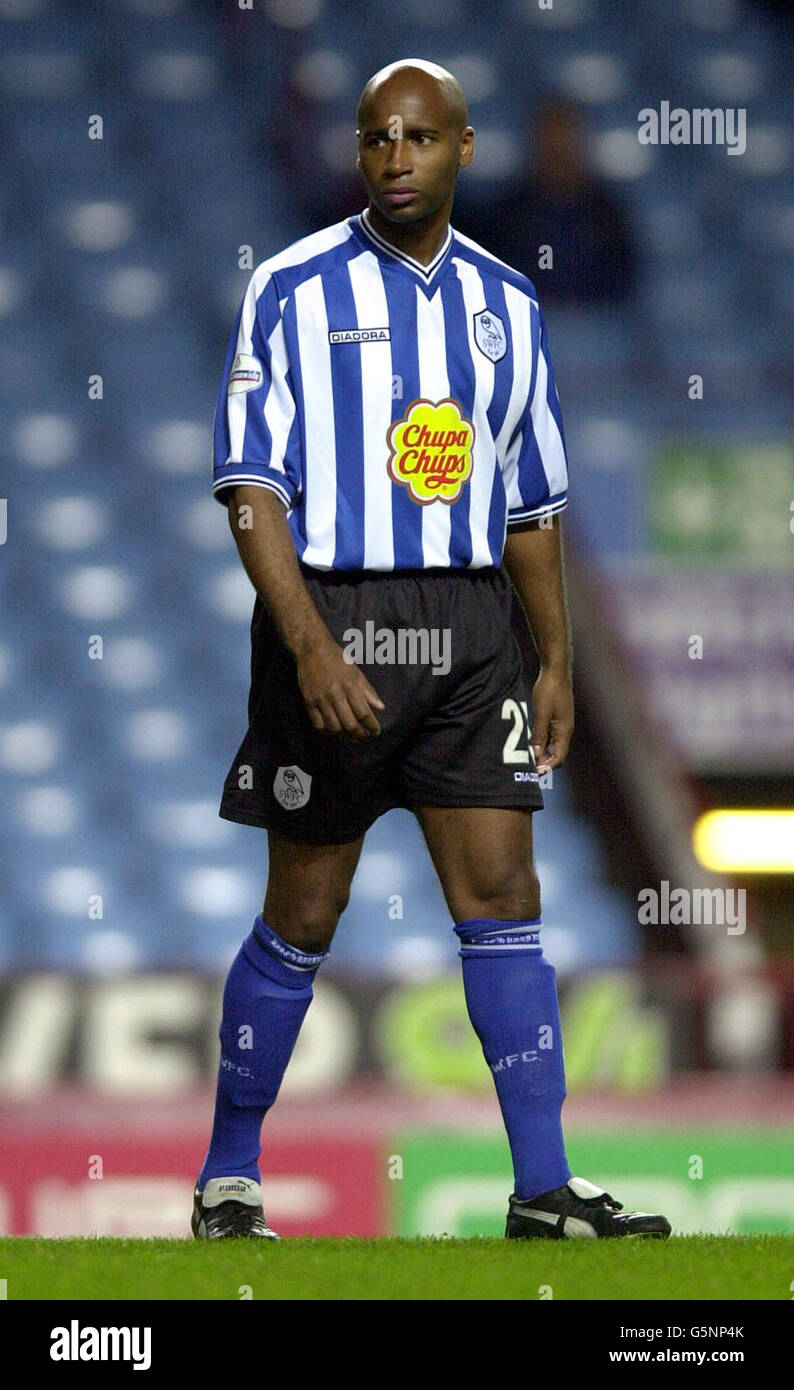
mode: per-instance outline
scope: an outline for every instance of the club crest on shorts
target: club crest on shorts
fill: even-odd
[[[474,326],[475,342],[480,351],[494,363],[500,360],[505,354],[507,350],[507,337],[503,321],[487,307],[474,315]]]
[[[275,798],[284,809],[289,810],[299,809],[307,803],[310,795],[312,776],[306,773],[296,765],[284,767],[279,767],[274,780],[273,789]]]

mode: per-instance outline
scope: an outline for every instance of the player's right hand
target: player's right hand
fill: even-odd
[[[345,735],[356,740],[378,735],[381,728],[373,710],[382,710],[386,707],[359,667],[346,660],[342,648],[329,636],[301,656],[297,663],[298,683],[312,724],[318,732]]]

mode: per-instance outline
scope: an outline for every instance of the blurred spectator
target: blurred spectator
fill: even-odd
[[[324,157],[324,148],[329,132],[329,122],[321,104],[297,89],[293,82],[286,82],[279,103],[282,118],[274,131],[270,125],[262,134],[262,146],[276,162],[289,193],[293,208],[305,234],[333,224],[361,211],[367,205],[367,196],[356,165],[355,109],[350,112],[349,163],[340,167]]]
[[[761,0],[762,5],[782,24],[786,24],[789,34],[791,34],[792,8],[791,0]],[[754,0],[747,7],[751,13],[756,7]]]
[[[591,304],[621,302],[632,292],[637,264],[633,238],[623,208],[588,165],[582,120],[575,106],[557,98],[542,105],[536,115],[532,160],[525,173],[518,175],[513,190],[480,209],[462,209],[453,220],[455,227],[534,280],[545,303]],[[552,247],[553,266],[543,270],[539,247]]]

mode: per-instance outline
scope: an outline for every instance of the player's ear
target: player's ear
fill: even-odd
[[[460,138],[459,153],[459,162],[461,166],[468,166],[473,161],[474,155],[474,131],[472,127],[468,126],[461,132]]]

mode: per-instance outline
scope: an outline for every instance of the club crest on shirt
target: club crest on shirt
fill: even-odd
[[[436,402],[420,398],[410,403],[401,419],[394,422],[388,431],[387,442],[389,449],[388,472],[394,482],[407,488],[411,499],[423,506],[438,500],[450,505],[458,499],[472,472],[475,431],[473,423],[462,415],[458,402],[449,398]]]
[[[492,311],[488,307],[473,315],[475,342],[480,351],[494,363],[500,360],[505,354],[507,350],[507,337],[503,321]]]

